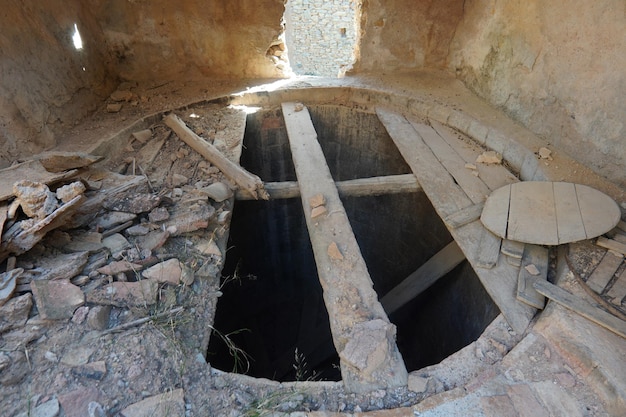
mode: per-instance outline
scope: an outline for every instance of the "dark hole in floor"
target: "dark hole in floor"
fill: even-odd
[[[253,358],[248,374],[282,381],[309,378],[332,380],[340,379],[337,354],[334,348],[300,198],[265,202],[237,202],[234,209],[228,250],[222,280],[230,278],[218,303],[214,327],[225,335],[234,332],[232,340]],[[453,239],[423,192],[367,197],[343,197],[343,202],[377,292],[381,298]],[[398,327],[398,346],[409,372],[436,363],[475,340],[498,313],[498,309],[484,289],[470,265],[464,261],[429,289],[390,316],[390,320]],[[308,106],[333,177],[336,181],[376,176],[409,173],[409,169],[375,115],[341,106]],[[248,117],[241,164],[267,181],[292,181],[296,179],[281,111],[274,109],[259,112]],[[233,359],[223,341],[212,335],[207,358],[218,369],[233,370]]]

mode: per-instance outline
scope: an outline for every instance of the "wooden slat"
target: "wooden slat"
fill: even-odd
[[[545,297],[534,289],[533,282],[537,280],[547,280],[549,260],[549,253],[548,249],[538,245],[526,244],[524,248],[518,280],[517,299],[539,309],[543,309],[545,305]],[[532,266],[533,264],[539,274],[534,276],[529,270]]]
[[[419,123],[411,122],[414,128],[419,134],[441,163],[452,176],[467,195],[475,204],[484,202],[487,197],[491,192],[482,180],[471,173],[465,166],[465,162],[453,148],[445,141],[441,137],[432,127]]]
[[[622,271],[619,277],[614,283],[607,293],[608,296],[612,298],[611,302],[616,305],[621,305],[621,301],[626,297],[626,269]]]
[[[576,242],[587,238],[578,202],[575,185],[571,183],[555,182],[553,186],[556,214],[559,243]]]
[[[559,243],[555,210],[553,187],[552,182],[522,182],[511,186],[511,194],[506,238],[523,242],[550,245],[555,245]]]
[[[511,186],[504,186],[491,194],[485,203],[483,211],[481,215],[481,221],[485,226],[488,229],[498,236],[503,237],[507,237],[508,218],[509,214],[510,196]]]
[[[473,143],[472,139],[467,138],[467,142],[458,137],[459,133],[456,132],[451,128],[440,123],[433,119],[429,119],[430,123],[439,134],[463,159],[467,163],[474,164],[479,174],[479,178],[484,182],[491,191],[493,191],[506,185],[518,182],[518,179],[502,165],[498,164],[476,164],[477,157],[483,152],[482,148]]]
[[[366,178],[362,178],[353,180],[339,181],[335,183],[339,193],[343,197],[374,196],[392,194],[417,192],[422,190],[413,174],[396,175]],[[265,182],[264,186],[271,199],[284,199],[300,197],[300,189],[297,181],[288,181],[284,182]],[[253,198],[249,193],[239,190],[235,194],[236,200],[252,200]]]
[[[623,260],[623,255],[618,255],[611,251],[607,251],[601,261],[591,274],[586,283],[595,293],[601,294],[614,275],[617,271]]]
[[[465,258],[465,256],[455,241],[453,241],[432,257],[395,287],[382,298],[381,302],[387,314],[391,314],[419,295],[433,284],[439,279],[444,276],[462,262]]]
[[[566,291],[561,288],[543,280],[536,280],[533,284],[534,288],[540,293],[561,305],[613,332],[626,339],[626,322],[618,318],[613,315],[591,305]]]
[[[496,236],[486,229],[484,229],[481,236],[476,258],[477,258],[476,263],[478,267],[483,268],[491,269],[497,264],[499,257],[502,239]]]
[[[477,220],[480,218],[484,205],[483,203],[479,203],[465,208],[460,210],[455,213],[449,215],[443,219],[444,223],[450,228],[457,228]]]
[[[600,236],[596,241],[596,244],[601,247],[618,252],[626,256],[626,244],[621,243],[617,241]]]
[[[621,216],[621,212],[617,203],[605,194],[585,185],[575,184],[576,192],[581,213],[586,233],[586,238],[591,239],[607,232],[618,224]]]
[[[438,213],[443,218],[473,204],[449,173],[441,164],[413,127],[405,117],[382,108],[377,108],[376,113],[405,160],[413,172]]]
[[[368,271],[324,156],[307,108],[295,103],[282,103],[282,109],[297,177],[300,187],[302,204],[320,280],[324,293],[324,298],[330,319],[333,340],[342,361],[346,361],[346,345],[360,334],[350,332],[355,326],[376,320],[384,322],[391,329],[391,324],[377,297]],[[390,341],[386,344],[387,354],[373,369],[367,369],[372,375],[363,375],[359,369],[346,362],[342,367],[342,378],[347,390],[355,392],[364,392],[387,387],[406,386],[408,374],[395,343]],[[312,219],[309,200],[319,194],[323,195],[329,215]],[[372,378],[373,375],[385,375],[385,378]],[[351,309],[351,305],[357,305],[359,309]]]

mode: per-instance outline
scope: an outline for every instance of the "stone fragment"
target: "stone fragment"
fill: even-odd
[[[70,319],[73,315],[77,307],[82,306],[85,302],[85,298],[81,289],[70,282],[68,278],[54,281],[43,280],[31,281],[31,288],[40,316],[45,319]]]
[[[143,280],[135,282],[115,282],[96,289],[87,294],[87,301],[91,303],[103,305],[111,305],[119,307],[140,307],[155,304],[159,285],[156,281],[150,280]]]
[[[426,391],[429,379],[430,378],[426,378],[413,374],[409,374],[408,381],[408,390],[418,393],[422,393]]]
[[[551,155],[552,153],[553,152],[549,149],[544,147],[541,147],[538,152],[540,159],[552,160],[553,159]]]
[[[222,254],[217,243],[212,239],[208,241],[204,241],[196,245],[195,247],[202,255],[209,256],[214,255],[212,256],[222,257]]]
[[[17,278],[25,271],[21,268],[17,268],[0,274],[0,306],[3,306],[11,297],[16,287],[17,283]]]
[[[59,361],[57,355],[54,353],[50,351],[46,351],[44,354],[44,358],[49,361],[53,363],[57,363]]]
[[[28,318],[33,302],[31,293],[28,293],[11,299],[0,307],[0,333],[24,326]]]
[[[173,187],[180,187],[188,183],[189,179],[185,176],[181,174],[173,174],[171,178],[171,183]]]
[[[76,376],[96,380],[102,380],[106,373],[106,365],[104,361],[96,361],[72,368],[72,374]]]
[[[342,260],[344,259],[343,255],[335,242],[332,242],[328,247],[327,252],[330,258],[333,259],[338,260]]]
[[[208,227],[210,221],[215,214],[215,208],[206,201],[196,201],[188,203],[179,203],[172,212],[169,219],[164,223],[171,236],[176,236]]]
[[[233,192],[228,185],[222,182],[216,182],[208,186],[200,189],[199,191],[205,194],[210,198],[216,202],[221,202],[227,200],[233,196]]]
[[[159,205],[161,201],[161,197],[147,193],[127,193],[112,200],[105,200],[103,203],[103,207],[111,211],[120,211],[138,214],[151,211],[151,210]]]
[[[151,229],[148,225],[144,224],[138,224],[133,226],[126,229],[125,233],[130,236],[143,236],[149,233]]]
[[[131,91],[127,90],[117,90],[110,94],[110,99],[117,102],[124,101],[129,101],[132,99],[133,95]]]
[[[144,130],[133,132],[132,135],[136,140],[143,144],[144,143],[151,139],[152,135],[152,131],[149,129],[144,129]]]
[[[491,164],[501,164],[502,162],[502,155],[494,151],[486,151],[477,157],[476,162],[476,163]]]
[[[77,196],[82,195],[86,190],[86,188],[82,182],[78,181],[71,183],[61,187],[56,190],[56,197],[64,203],[68,202]]]
[[[230,221],[232,212],[229,210],[224,210],[218,214],[218,216],[217,220],[218,224],[223,225]]]
[[[116,113],[120,111],[122,107],[122,104],[120,103],[108,103],[106,107],[106,111],[109,113]]]
[[[148,214],[148,218],[150,222],[160,222],[166,220],[170,217],[170,215],[168,211],[165,207],[158,207],[154,209]]]
[[[98,305],[90,308],[87,318],[87,325],[91,328],[95,330],[104,330],[108,328],[111,309],[112,307],[109,305]]]
[[[24,327],[15,329],[11,331],[7,332],[2,335],[2,349],[13,350],[22,349],[30,343],[44,335],[47,330],[45,326],[39,325],[31,325],[27,323]]]
[[[180,281],[183,265],[178,259],[174,258],[154,265],[142,272],[142,276],[147,279],[153,280],[160,283],[168,283],[176,286]]]
[[[465,166],[466,169],[475,170],[477,170],[477,166],[473,164],[469,163],[466,163]]]
[[[63,355],[61,362],[63,364],[72,367],[80,366],[84,365],[88,363],[90,358],[95,351],[93,348],[85,346],[79,346],[72,349]]]
[[[37,261],[37,267],[32,271],[38,274],[37,275],[36,280],[43,280],[71,279],[81,273],[89,259],[89,252],[83,251],[85,252],[78,252],[62,255],[50,256],[39,258]]]
[[[327,213],[327,211],[326,207],[322,205],[323,206],[314,207],[311,211],[311,218],[316,218],[323,215]]]
[[[326,201],[324,195],[322,194],[317,194],[315,195],[309,199],[309,204],[311,208],[319,207],[320,206],[325,205]]]
[[[136,245],[143,250],[152,251],[163,246],[167,241],[170,235],[168,231],[155,230],[150,232],[144,236],[140,236],[136,237],[134,241]]]
[[[304,105],[301,103],[296,103],[294,107],[294,111],[297,112],[299,112],[303,110],[304,109]]]
[[[183,389],[177,389],[172,391],[150,397],[128,406],[120,412],[122,417],[154,417],[185,416],[185,411],[184,394]]]
[[[0,374],[0,385],[8,386],[16,384],[23,380],[24,377],[31,372],[29,368],[27,359],[23,351],[10,351],[12,352],[7,352],[0,358],[0,362],[4,368]],[[3,348],[7,348],[5,345]]]
[[[39,219],[43,219],[57,209],[58,203],[54,193],[49,190],[48,186],[42,183],[35,182],[28,180],[21,180],[13,184],[13,192],[16,197],[16,204],[20,205],[25,215],[31,218]]]
[[[83,306],[82,306],[75,310],[73,317],[72,315],[72,317],[71,321],[76,324],[82,324],[85,320],[87,317],[89,311],[89,307]]]
[[[82,387],[65,394],[59,395],[58,399],[64,412],[65,417],[92,417],[89,413],[89,403],[101,401],[99,391],[96,387]],[[102,417],[100,416],[93,416],[96,417]]]
[[[118,259],[121,257],[121,253],[125,250],[132,247],[130,244],[121,234],[117,233],[103,239],[102,244],[109,249],[113,258]]]
[[[385,363],[389,349],[389,345],[395,340],[395,326],[380,319],[375,319],[354,325],[348,337],[348,341],[343,349],[339,354],[340,358],[366,376],[371,376],[374,371]]]
[[[98,272],[105,275],[117,275],[115,274],[130,272],[134,271],[138,271],[142,269],[142,265],[136,264],[123,260],[119,261],[115,261],[97,269]]]
[[[525,266],[526,271],[530,274],[534,276],[536,276],[540,275],[540,272],[537,267],[533,264],[528,264],[530,265]]]
[[[94,232],[76,232],[71,235],[71,241],[63,246],[63,249],[67,251],[78,252],[82,252],[84,251],[93,253],[100,250],[105,247],[102,243],[102,234]]]
[[[96,222],[96,226],[101,229],[108,229],[135,219],[137,215],[133,213],[120,211],[108,211],[102,215],[97,218]]]
[[[102,160],[105,157],[78,152],[49,151],[39,154],[35,157],[48,172],[55,172],[53,173],[61,172],[73,169],[85,167]]]

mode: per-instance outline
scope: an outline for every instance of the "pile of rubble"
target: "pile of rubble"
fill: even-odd
[[[91,340],[161,318],[174,317],[189,308],[191,294],[202,298],[219,296],[219,278],[237,181],[224,175],[222,170],[175,138],[166,126],[159,123],[146,130],[134,132],[120,158],[103,161],[101,157],[79,153],[58,152],[47,153],[0,171],[0,386],[17,386],[30,375],[33,368],[29,355],[55,333],[71,335],[73,330],[59,330],[65,325],[80,326],[76,339]],[[42,357],[52,363],[70,363],[75,372],[92,380],[101,381],[107,372],[105,361],[82,360],[78,354],[71,355],[73,359],[61,358],[54,351],[46,350]],[[201,321],[190,323],[187,336],[194,351],[206,352],[214,305],[205,308]],[[59,401],[54,397],[28,399],[31,409],[25,415],[58,415]],[[76,407],[60,402],[65,415],[103,415],[102,405],[94,401]],[[202,307],[194,306],[190,308],[197,318]],[[182,390],[169,393],[182,401]],[[123,415],[133,415],[132,406]],[[103,406],[111,411],[111,403]]]

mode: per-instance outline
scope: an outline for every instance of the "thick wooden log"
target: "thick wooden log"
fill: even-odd
[[[406,278],[382,298],[381,302],[387,314],[391,314],[426,290],[438,280],[449,272],[466,259],[463,253],[454,240],[446,246]]]
[[[403,174],[401,175],[396,175],[366,178],[343,181],[339,181],[335,183],[340,196],[344,197],[373,196],[402,193],[419,192],[421,188],[413,174]],[[296,198],[300,197],[300,189],[297,181],[287,181],[285,182],[266,182],[264,185],[270,199],[281,199]],[[249,193],[238,190],[236,193],[236,200],[251,200],[252,198]]]
[[[187,127],[185,123],[174,114],[170,114],[164,117],[164,123],[174,131],[178,136],[182,140],[186,143],[193,149],[222,171],[226,176],[237,184],[244,190],[251,194],[253,198],[258,200],[259,198],[267,200],[269,197],[260,178],[241,167],[227,158],[215,147],[197,135]]]

